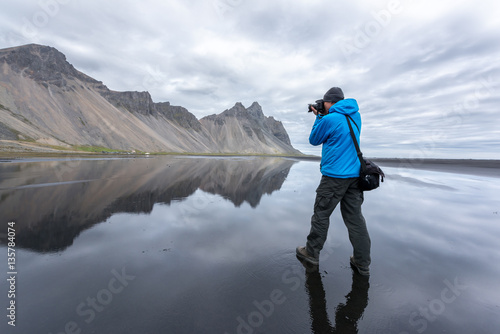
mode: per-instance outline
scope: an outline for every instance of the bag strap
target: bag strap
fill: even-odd
[[[346,115],[344,116],[348,117],[351,122],[354,123],[354,124],[356,127],[359,133],[360,131],[360,130],[356,123],[351,117],[352,116]]]
[[[361,167],[364,172],[366,169],[366,164],[363,158],[362,157],[362,153],[360,150],[359,145],[356,139],[353,129],[351,125],[350,118],[348,115],[345,115],[350,131],[350,134],[356,149],[358,158],[361,164]],[[359,129],[355,122],[351,119],[353,123],[354,123],[358,130],[359,132]]]

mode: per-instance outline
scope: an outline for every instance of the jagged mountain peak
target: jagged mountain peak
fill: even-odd
[[[222,113],[205,117],[199,120],[186,109],[180,106],[173,106],[168,102],[154,103],[149,92],[128,91],[120,92],[111,90],[102,83],[77,70],[66,60],[66,56],[53,47],[34,44],[30,44],[0,50],[0,87],[5,89],[0,90],[0,147],[3,140],[19,140],[66,147],[77,146],[91,146],[125,150],[135,150],[159,152],[170,152],[229,153],[300,154],[289,142],[286,132],[281,123],[263,115],[261,106],[255,101],[248,109],[240,102]]]
[[[141,92],[135,91],[131,91],[119,92],[106,89],[100,90],[100,94],[108,100],[113,105],[118,108],[122,107],[131,112],[138,112],[142,114],[154,114],[155,108],[150,93],[146,91]]]
[[[251,106],[248,109],[247,107],[247,111],[253,118],[259,120],[267,118],[264,116],[262,108],[258,102],[253,102]]]
[[[7,48],[0,50],[0,53],[4,54],[11,53],[29,53],[34,56],[45,57],[48,55],[52,57],[56,57],[66,61],[65,55],[53,47],[39,44],[32,43],[30,44]]]
[[[236,116],[246,111],[246,109],[244,106],[241,102],[236,102],[234,106],[229,109],[226,109],[223,113],[222,111],[221,115],[226,116]]]
[[[218,116],[224,117],[228,116],[241,117],[255,120],[260,122],[266,119],[266,117],[263,112],[261,107],[258,102],[253,102],[251,106],[247,108],[240,102],[236,102],[234,106],[229,109],[227,109]]]
[[[21,72],[37,82],[47,84],[52,84],[61,87],[66,85],[66,79],[77,78],[85,82],[98,83],[103,83],[89,77],[75,69],[67,60],[65,55],[53,47],[36,44],[28,44],[24,45],[0,50],[0,61],[6,62],[11,68],[17,72]]]

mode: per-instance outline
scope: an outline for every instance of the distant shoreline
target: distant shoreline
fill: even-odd
[[[366,159],[371,160],[379,164],[383,164],[389,167],[399,167],[418,168],[418,166],[427,165],[443,165],[447,166],[454,165],[458,165],[474,167],[495,168],[500,168],[500,160],[490,159],[492,160],[484,159],[451,159],[427,158],[423,159],[419,158],[410,159],[404,158],[385,158],[367,157]],[[321,160],[321,156],[308,156],[304,157],[298,157],[299,159],[310,160]]]
[[[429,170],[432,171],[467,174],[486,176],[500,177],[500,160],[474,159],[443,159],[431,158],[421,159],[417,158],[413,159],[401,158],[369,158],[368,159],[373,161],[382,167]],[[306,157],[297,157],[298,160],[307,160],[320,161],[321,157],[310,156]]]
[[[500,160],[490,159],[449,159],[427,158],[422,159],[418,158],[413,159],[401,158],[367,158],[378,163],[393,167],[408,167],[417,168],[422,165],[440,165],[444,166],[457,165],[473,167],[492,168],[500,168]]]
[[[418,169],[445,172],[468,174],[488,176],[500,177],[500,160],[474,159],[434,159],[380,158],[368,158],[383,167],[411,169]],[[255,154],[231,154],[215,153],[211,154],[197,153],[164,153],[138,154],[114,154],[74,152],[0,152],[0,162],[29,160],[34,158],[47,159],[75,158],[90,159],[115,158],[137,158],[163,156],[207,157],[224,157],[228,158],[235,157],[272,157],[290,159],[302,161],[321,161],[321,156],[305,155],[287,155]]]
[[[419,169],[446,172],[489,176],[500,177],[500,160],[474,159],[413,159],[391,158],[370,158],[382,167]]]

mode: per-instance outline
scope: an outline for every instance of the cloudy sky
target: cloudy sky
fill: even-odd
[[[314,117],[306,112],[308,104],[320,98],[332,86],[342,87],[346,96],[357,99],[363,119],[362,146],[365,156],[376,157],[500,158],[500,19],[500,2],[491,0],[474,1],[446,0],[363,0],[357,1],[291,0],[144,0],[2,0],[0,15],[0,48],[35,43],[56,47],[79,70],[106,84],[111,89],[121,91],[133,90],[150,92],[155,102],[167,101],[185,107],[199,118],[224,111],[240,101],[247,107],[256,100],[263,108],[264,114],[282,121],[295,147],[306,153],[320,153],[307,143]]]

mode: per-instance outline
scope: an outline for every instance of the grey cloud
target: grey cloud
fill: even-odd
[[[221,112],[239,101],[248,107],[254,101],[259,101],[265,114],[282,120],[289,133],[293,144],[315,152],[320,149],[308,145],[308,138],[314,117],[306,112],[306,105],[321,97],[330,86],[340,85],[348,97],[358,98],[363,118],[362,147],[371,156],[406,156],[420,152],[425,145],[434,144],[433,149],[420,153],[437,157],[441,154],[459,157],[480,156],[491,157],[492,148],[497,146],[500,96],[498,84],[500,80],[498,21],[494,14],[500,8],[496,1],[472,3],[450,1],[437,5],[431,1],[401,1],[402,10],[350,58],[341,50],[371,23],[376,24],[374,14],[387,9],[388,1],[364,1],[343,3],[320,0],[304,2],[249,0],[177,1],[111,1],[7,0],[0,17],[0,48],[35,42],[53,46],[60,50],[77,69],[92,76],[114,90],[149,90],[155,102],[165,101],[184,106],[198,117]],[[25,22],[44,10],[42,3],[59,3],[57,10],[53,7],[46,23],[36,27],[35,35],[26,34]],[[447,142],[432,142],[429,136],[438,131]]]

